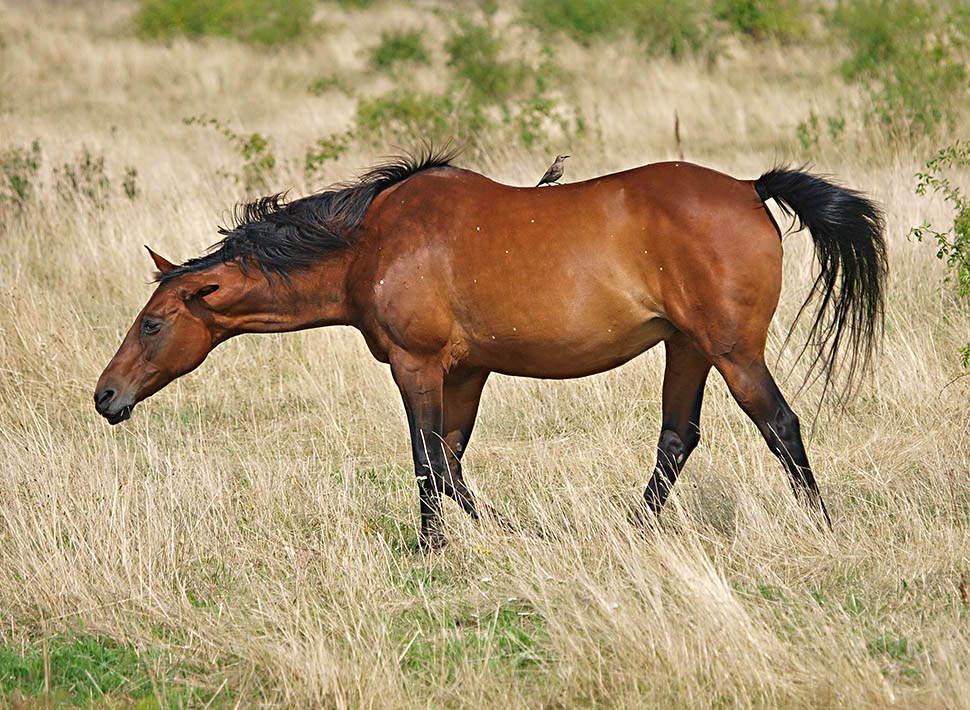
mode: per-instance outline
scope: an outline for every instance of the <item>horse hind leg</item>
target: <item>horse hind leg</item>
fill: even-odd
[[[659,514],[679,473],[700,439],[699,423],[705,383],[712,363],[693,346],[683,333],[678,332],[665,342],[666,361],[663,386],[662,423],[658,446],[657,463],[644,494],[646,509],[655,519]]]
[[[812,512],[819,513],[830,529],[831,521],[813,475],[801,437],[799,420],[784,398],[767,368],[762,354],[752,359],[740,358],[735,350],[732,357],[715,361],[715,366],[723,376],[734,398],[759,429],[770,449],[781,462],[788,475],[793,490],[797,498],[805,503]]]
[[[463,478],[461,460],[468,445],[477,415],[481,394],[489,372],[475,372],[464,374],[454,374],[445,379],[443,394],[443,437],[444,455],[448,465],[444,477],[444,493],[455,500],[464,511],[475,520],[479,519],[479,505],[474,494],[469,488]]]

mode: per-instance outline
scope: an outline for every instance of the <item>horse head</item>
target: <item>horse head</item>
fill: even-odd
[[[220,288],[220,284],[213,282],[213,274],[204,272],[183,274],[171,279],[164,278],[178,267],[148,249],[159,273],[161,282],[128,331],[119,349],[101,375],[97,383],[94,398],[96,409],[111,424],[117,424],[129,418],[135,405],[161,389],[178,377],[197,368],[220,339],[215,331],[212,305],[206,300]]]

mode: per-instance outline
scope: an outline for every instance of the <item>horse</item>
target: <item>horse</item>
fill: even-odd
[[[448,496],[476,520],[483,509],[463,478],[461,462],[470,440],[484,384],[491,373],[538,378],[576,378],[615,368],[663,341],[665,348],[661,428],[653,473],[636,508],[644,519],[655,520],[700,436],[700,416],[706,379],[713,366],[780,462],[798,499],[804,501],[820,524],[832,525],[806,454],[796,417],[764,362],[767,331],[778,302],[782,280],[782,234],[766,203],[771,199],[811,234],[820,268],[802,310],[818,295],[809,341],[817,344],[812,365],[828,387],[837,363],[848,370],[847,385],[866,369],[881,331],[887,262],[882,210],[861,193],[799,168],[777,167],[750,181],[685,162],[660,162],[579,182],[541,189],[505,185],[452,164],[455,154],[426,147],[421,153],[389,159],[356,179],[292,201],[278,193],[238,207],[210,251],[176,266],[147,247],[157,271],[156,288],[95,385],[95,408],[111,425],[127,420],[136,404],[200,365],[214,346],[238,334],[293,331],[336,324],[356,327],[376,360],[388,364],[406,410],[420,505],[420,547],[432,548],[445,543],[441,522],[442,496]]]

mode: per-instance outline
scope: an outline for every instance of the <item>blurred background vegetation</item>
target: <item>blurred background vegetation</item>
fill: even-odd
[[[585,48],[630,37],[645,55],[698,58],[713,64],[737,43],[821,43],[846,56],[839,70],[844,81],[864,86],[870,101],[862,115],[822,117],[835,138],[847,119],[881,123],[893,141],[904,142],[952,128],[955,114],[966,110],[970,83],[970,4],[964,0],[840,0],[836,4],[793,0],[525,0],[512,5],[486,1],[427,6],[427,12],[450,16],[451,35],[430,37],[416,27],[382,32],[371,53],[371,69],[395,75],[397,87],[383,95],[360,103],[358,127],[365,134],[448,134],[468,144],[486,129],[497,128],[488,108],[512,128],[510,136],[530,145],[538,139],[537,127],[550,118],[566,133],[581,133],[586,122],[580,108],[553,94],[582,79],[558,69],[556,49],[565,37]],[[134,21],[136,34],[147,40],[163,40],[180,34],[188,37],[223,36],[269,49],[287,43],[306,42],[327,31],[327,3],[301,0],[142,0]],[[448,58],[446,68],[451,80],[446,91],[429,96],[408,86],[406,66],[430,63],[433,52],[443,50]],[[806,149],[821,140],[818,116],[808,118],[800,134]],[[381,4],[383,0],[337,0],[335,5],[361,9]],[[493,18],[500,12],[514,16],[499,27]],[[531,32],[510,34],[507,26],[527,27]]]

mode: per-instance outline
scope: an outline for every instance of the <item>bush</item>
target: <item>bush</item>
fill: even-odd
[[[83,149],[74,163],[64,163],[61,168],[54,170],[57,191],[62,198],[72,200],[85,198],[98,208],[102,208],[106,206],[109,193],[110,182],[106,173],[104,156],[94,156],[88,149]]]
[[[872,102],[872,114],[885,124],[895,138],[914,138],[920,135],[934,135],[943,124],[951,124],[953,115],[965,108],[968,97],[970,22],[966,10],[947,12],[939,7],[920,3],[915,0],[852,0],[839,5],[831,20],[849,43],[853,55],[840,67],[846,80],[860,82],[869,92]]]
[[[18,148],[10,149],[0,154],[0,203],[5,202],[13,203],[22,208],[30,198],[32,189],[32,181],[37,173],[40,156],[39,141],[33,140],[30,149]]]
[[[221,174],[237,183],[242,183],[247,193],[256,190],[266,191],[268,184],[268,178],[276,165],[276,157],[270,148],[269,139],[259,133],[243,134],[234,131],[217,119],[203,115],[182,119],[186,125],[197,125],[209,127],[217,131],[227,139],[242,159],[242,166],[239,172],[222,171]]]
[[[805,153],[812,153],[818,149],[822,135],[821,123],[817,114],[812,108],[807,119],[799,123],[796,129],[796,135]],[[845,116],[829,116],[825,119],[828,136],[833,143],[838,141],[845,131],[846,121]]]
[[[585,47],[599,40],[607,40],[628,31],[646,47],[648,54],[667,54],[678,57],[707,47],[711,34],[708,24],[702,17],[698,0],[525,0],[523,11],[528,21],[544,32],[563,32]]]
[[[405,136],[412,140],[416,136],[441,144],[452,138],[468,144],[475,144],[475,133],[484,126],[485,119],[477,105],[471,104],[457,86],[452,85],[444,95],[421,92],[399,88],[377,98],[363,100],[358,104],[357,125],[362,131],[384,139],[390,137]]]
[[[310,29],[314,0],[143,0],[135,18],[137,33],[144,38],[156,39],[184,35],[195,38],[213,35],[233,38],[266,46],[275,45],[298,38]]]
[[[520,60],[502,60],[501,55],[504,45],[503,40],[497,36],[491,23],[480,25],[463,19],[459,21],[458,30],[446,41],[445,50],[449,56],[449,66],[453,67],[458,78],[468,83],[476,101],[491,102],[501,102],[523,87],[528,74],[528,67]]]
[[[126,166],[125,174],[122,182],[122,186],[126,196],[132,201],[138,194],[139,192],[136,182],[137,176],[137,169],[131,166]]]
[[[337,158],[346,151],[353,136],[352,132],[336,134],[317,140],[315,144],[306,150],[304,160],[304,178],[307,183],[314,179],[326,163]]]
[[[949,279],[954,283],[957,296],[965,301],[970,301],[970,198],[962,192],[959,186],[953,184],[946,175],[958,171],[964,175],[970,172],[970,140],[958,141],[938,152],[937,156],[926,163],[925,172],[917,173],[917,194],[924,195],[929,187],[933,192],[942,194],[946,202],[951,203],[955,211],[953,226],[944,231],[937,231],[927,223],[911,229],[910,235],[921,241],[928,236],[936,242],[938,258],[946,261],[952,275]],[[960,350],[964,366],[970,365],[970,342]]]
[[[715,0],[713,11],[715,17],[728,23],[733,29],[756,39],[763,39],[770,36],[782,41],[795,37],[804,30],[804,21],[801,7],[798,0]]]
[[[358,105],[357,126],[361,135],[385,142],[389,139],[412,141],[418,136],[438,143],[455,140],[470,148],[481,147],[480,135],[487,132],[493,140],[505,142],[516,138],[529,146],[543,143],[552,136],[569,136],[574,121],[578,132],[581,121],[575,116],[576,111],[550,92],[565,74],[556,66],[552,49],[545,47],[532,65],[521,58],[505,58],[506,46],[495,27],[491,16],[486,12],[486,21],[477,23],[464,19],[458,20],[457,27],[445,44],[449,67],[453,70],[453,80],[443,94],[416,91],[399,87],[377,98],[363,100]]]
[[[424,47],[421,32],[416,29],[403,31],[383,32],[381,36],[381,43],[371,50],[371,59],[374,66],[383,69],[388,69],[400,62],[408,62],[418,64],[429,64],[430,56]]]
[[[647,49],[648,53],[657,55],[666,54],[677,58],[681,58],[691,53],[711,50],[712,33],[708,22],[702,17],[697,3],[690,0],[650,0],[635,4],[636,10],[634,17],[634,35]]]
[[[621,7],[632,3],[612,2],[608,0],[527,0],[522,7],[526,17],[535,27],[547,32],[558,31],[569,36],[581,45],[588,47],[596,40],[618,34],[625,25],[624,17],[630,13],[627,7]]]

